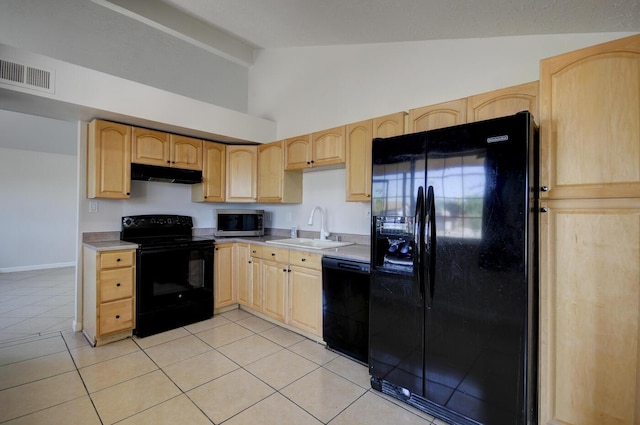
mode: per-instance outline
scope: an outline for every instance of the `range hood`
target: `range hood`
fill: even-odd
[[[148,181],[152,181],[187,184],[194,184],[202,182],[202,171],[147,165],[143,164],[131,163],[131,180]]]

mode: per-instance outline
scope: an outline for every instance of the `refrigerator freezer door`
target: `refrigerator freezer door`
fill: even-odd
[[[420,264],[420,254],[424,200],[425,158],[425,132],[393,138],[374,140],[372,151],[373,164],[372,205],[373,222],[372,231],[372,261],[370,296],[370,328],[369,365],[373,386],[379,385],[382,380],[392,382],[400,388],[402,394],[423,394],[423,364],[424,308],[421,284],[422,268]]]

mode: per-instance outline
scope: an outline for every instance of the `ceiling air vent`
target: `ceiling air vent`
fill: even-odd
[[[1,59],[0,60],[0,83],[5,83],[21,87],[33,89],[53,93],[53,75],[51,71]]]

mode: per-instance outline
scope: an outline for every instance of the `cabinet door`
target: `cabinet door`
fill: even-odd
[[[263,293],[262,260],[258,258],[254,257],[250,259],[251,273],[251,297],[250,306],[252,309],[260,312],[263,311]]]
[[[312,162],[311,135],[306,135],[290,138],[285,141],[285,170],[294,170],[307,168],[311,167]]]
[[[197,170],[202,170],[203,152],[203,141],[201,140],[184,136],[172,135],[170,136],[171,146],[171,166],[177,168]]]
[[[125,199],[130,198],[130,174],[131,152],[131,127],[125,125],[99,120],[93,120],[89,126],[88,138],[87,167],[87,198],[96,198]]]
[[[233,283],[237,288],[237,303],[250,307],[250,303],[252,292],[250,276],[251,270],[251,265],[249,261],[249,244],[243,243],[233,243],[233,257],[232,261],[233,273]]]
[[[312,166],[316,167],[328,165],[344,164],[346,160],[345,136],[346,130],[345,126],[338,127],[317,132],[312,134]]]
[[[132,153],[131,162],[150,165],[163,166],[167,167],[171,165],[170,157],[170,136],[168,133],[135,127],[133,127],[132,136]]]
[[[407,116],[407,112],[400,112],[376,118],[373,119],[373,138],[386,138],[401,135],[405,133],[405,129]]]
[[[289,301],[290,311],[288,323],[291,325],[318,336],[322,337],[322,275],[321,271],[295,266],[291,266],[291,272],[289,278]]]
[[[234,293],[233,280],[232,248],[233,244],[221,244],[215,246],[214,259],[214,308],[222,307],[236,303],[236,297]]]
[[[203,183],[192,185],[192,201],[197,202],[224,202],[226,189],[226,148],[224,144],[206,141],[203,144]]]
[[[357,123],[347,125],[346,132],[347,136],[346,153],[346,201],[370,201],[371,197],[371,155],[373,131],[373,120],[367,120]]]
[[[468,103],[467,122],[472,122],[507,116],[523,111],[529,111],[533,115],[537,122],[539,122],[538,106],[538,98],[539,86],[538,81],[528,83],[514,86],[472,96],[468,98]]]
[[[459,99],[452,101],[409,110],[409,125],[408,132],[412,133],[442,128],[462,124],[467,122],[467,99]]]
[[[133,300],[132,298],[126,298],[126,299],[110,302],[100,304],[98,311],[98,327],[96,337],[104,336],[113,333],[126,330],[130,330],[134,327]]]
[[[287,296],[286,292],[288,277],[288,264],[279,263],[272,261],[262,260],[262,269],[263,313],[271,317],[284,323],[286,320],[286,308]]]
[[[231,202],[255,202],[257,195],[257,146],[239,145],[229,145],[226,149],[226,165],[227,171],[226,184],[226,201]]]
[[[619,40],[590,47],[547,59],[541,61],[540,91],[541,113],[541,149],[540,184],[549,189],[540,196],[544,198],[596,198],[637,197],[640,191],[640,34]]]
[[[284,169],[283,158],[283,142],[280,141],[258,146],[258,191],[257,202],[278,202],[282,201],[283,193],[283,173]]]
[[[640,355],[638,335],[640,335],[640,203],[639,199],[615,200],[551,200],[541,202],[548,212],[540,214],[540,392],[540,424],[592,425],[637,424],[640,395]]]

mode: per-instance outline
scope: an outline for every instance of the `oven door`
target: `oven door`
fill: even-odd
[[[144,336],[203,320],[213,316],[213,256],[214,248],[212,244],[208,243],[204,245],[155,248],[139,248],[137,254],[136,289],[136,335]]]

